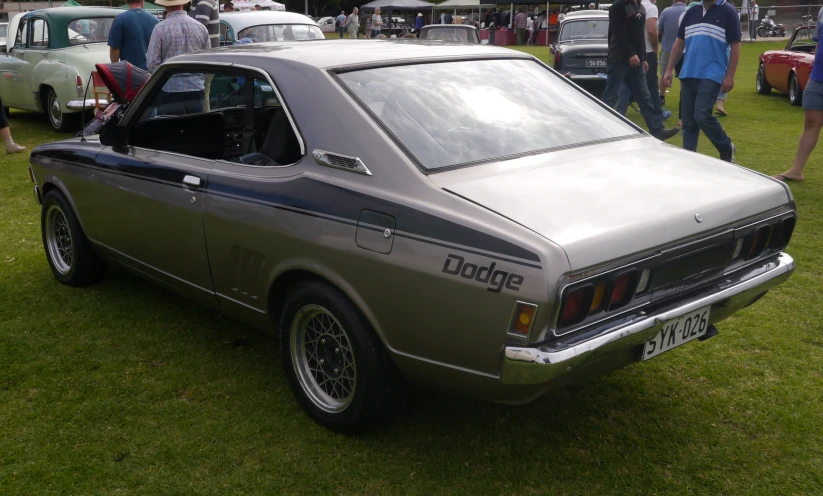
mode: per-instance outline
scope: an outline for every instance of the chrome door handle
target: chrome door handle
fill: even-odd
[[[194,187],[199,187],[201,183],[201,179],[199,177],[191,175],[186,175],[183,180],[183,184]]]

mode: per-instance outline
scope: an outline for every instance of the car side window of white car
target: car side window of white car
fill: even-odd
[[[48,26],[44,19],[40,18],[36,18],[31,21],[31,31],[30,35],[29,46],[33,48],[48,49],[49,47],[49,37]]]
[[[27,27],[28,25],[28,19],[22,19],[19,26],[14,45],[15,48],[23,48],[26,42],[28,31]]]

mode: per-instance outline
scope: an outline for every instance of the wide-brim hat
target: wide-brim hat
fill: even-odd
[[[417,16],[418,17],[422,17],[422,13],[418,13]]]
[[[192,0],[155,0],[156,5],[165,6],[163,7],[171,6],[184,5],[190,2]]]

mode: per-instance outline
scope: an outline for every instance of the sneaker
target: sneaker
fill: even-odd
[[[672,112],[668,110],[662,110],[661,115],[663,121],[667,120],[672,116]]]
[[[721,153],[720,155],[720,159],[724,161],[726,161],[733,164],[735,163],[735,156],[736,148],[734,144],[735,143],[731,143],[731,149],[730,153]]]
[[[680,132],[680,127],[672,127],[674,128],[663,129],[658,135],[654,136],[662,141],[666,141],[676,135]]]
[[[14,143],[6,146],[6,153],[8,154],[12,154],[22,152],[27,149],[25,148],[27,147]]]

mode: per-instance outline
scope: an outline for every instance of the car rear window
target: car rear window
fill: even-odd
[[[605,140],[638,135],[640,131],[608,110],[601,104],[534,60],[500,59],[445,62],[375,68],[339,73],[340,79],[369,110],[410,152],[424,168],[430,170],[482,162],[523,154]]]
[[[469,38],[469,30],[460,28],[451,28],[447,27],[443,28],[437,28],[426,29],[424,39],[429,40],[436,40],[454,42],[460,42],[464,43],[473,42],[476,40]]]
[[[583,39],[598,39],[607,40],[608,34],[609,20],[607,18],[600,20],[578,20],[565,22],[562,26],[559,41],[567,41]]]
[[[271,24],[249,27],[238,32],[237,40],[247,40],[254,43],[280,41],[306,41],[311,40],[324,39],[324,35],[319,27],[315,25],[281,24]]]
[[[71,21],[68,26],[68,36],[70,44],[77,45],[92,43],[107,42],[114,17],[99,17],[95,18],[82,18]]]

